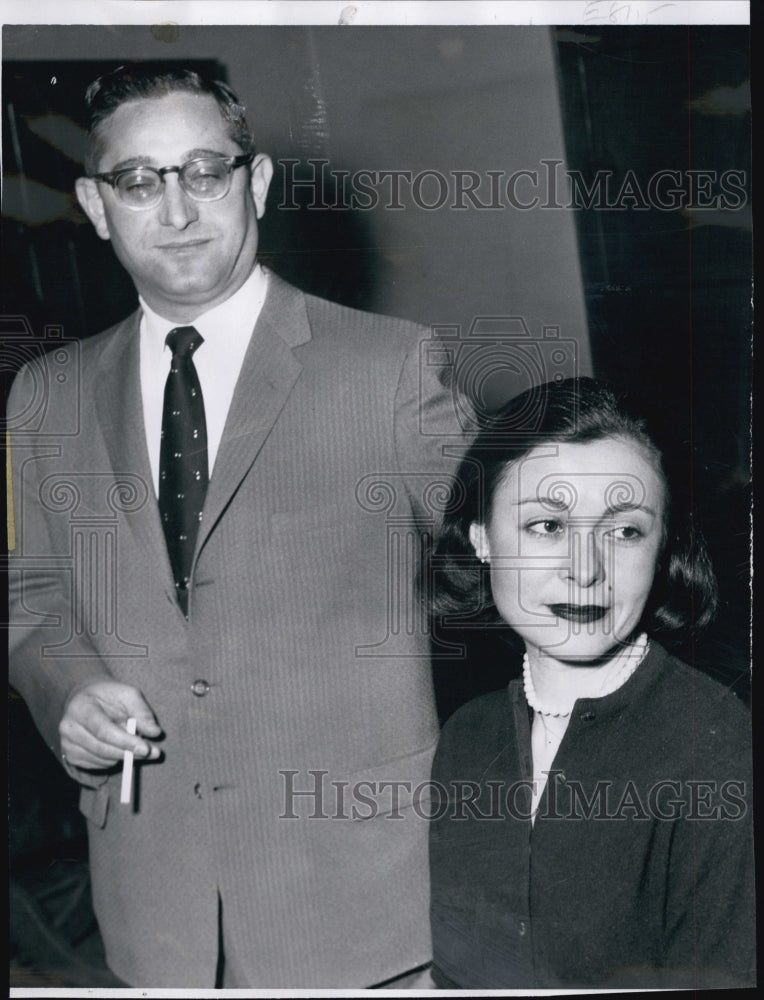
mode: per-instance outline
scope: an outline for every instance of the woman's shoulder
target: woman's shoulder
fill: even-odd
[[[650,656],[654,663],[661,682],[671,695],[680,700],[680,704],[692,703],[694,713],[702,716],[710,713],[717,717],[729,718],[730,721],[741,721],[749,718],[750,713],[746,704],[726,686],[698,667],[693,666],[673,655],[657,642],[651,641]]]
[[[750,752],[751,719],[748,707],[725,686],[698,668],[692,666],[672,655],[657,643],[651,643],[651,663],[655,688],[646,695],[652,700],[652,714],[662,715],[677,739],[695,759],[739,759],[739,754]]]
[[[471,762],[479,767],[482,762],[489,761],[506,746],[510,739],[509,724],[510,697],[507,688],[475,697],[455,711],[444,724],[436,753],[435,768],[448,767],[451,762],[458,760],[462,765]]]
[[[506,686],[501,689],[477,696],[469,700],[454,712],[444,724],[443,731],[470,728],[478,721],[482,725],[505,725],[506,719],[510,704],[510,695]]]

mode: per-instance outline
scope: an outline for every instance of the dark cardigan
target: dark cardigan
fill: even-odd
[[[533,828],[528,817],[531,756],[529,711],[520,682],[466,704],[445,725],[434,763],[433,778],[442,794],[433,798],[430,849],[432,888],[431,912],[436,986],[480,989],[676,987],[700,988],[754,984],[754,932],[750,781],[750,718],[744,706],[717,683],[675,659],[653,642],[643,664],[619,690],[603,698],[578,700],[554,762]]]

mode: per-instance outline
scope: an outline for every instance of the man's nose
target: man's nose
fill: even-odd
[[[198,207],[196,202],[183,191],[176,174],[167,174],[164,178],[165,188],[163,198],[159,206],[159,219],[162,224],[180,230],[184,229],[198,218]]]
[[[570,534],[570,543],[569,562],[565,569],[566,576],[581,588],[587,588],[603,581],[605,577],[605,565],[603,549],[603,541],[598,532],[594,529],[581,526],[572,530]]]

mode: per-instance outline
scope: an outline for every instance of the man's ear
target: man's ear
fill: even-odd
[[[256,208],[257,219],[261,218],[264,214],[267,194],[273,174],[273,165],[270,157],[266,154],[259,154],[253,162],[251,170],[250,185],[251,191]]]
[[[96,183],[92,178],[81,177],[76,180],[75,187],[76,195],[79,203],[93,225],[99,237],[105,240],[111,239],[106,219],[103,202]]]
[[[470,526],[469,531],[469,538],[478,559],[482,562],[490,562],[490,551],[486,529],[484,525],[474,521]]]

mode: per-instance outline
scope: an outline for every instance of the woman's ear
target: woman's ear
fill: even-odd
[[[83,210],[90,220],[100,238],[106,240],[111,239],[105,216],[104,205],[96,183],[92,178],[81,177],[76,180],[75,189],[78,201]]]
[[[470,526],[469,531],[469,538],[478,559],[483,563],[490,562],[490,550],[488,542],[487,533],[484,525],[474,521]]]

